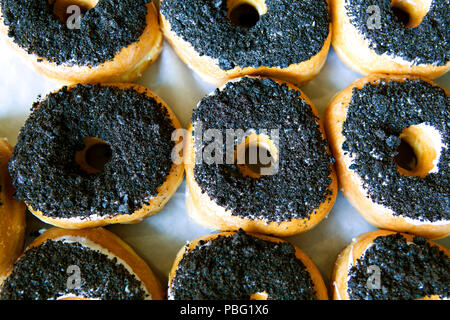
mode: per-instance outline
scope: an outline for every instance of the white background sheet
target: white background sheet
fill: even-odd
[[[127,242],[146,260],[163,283],[166,284],[169,271],[178,250],[188,241],[211,232],[188,220],[185,210],[185,183],[170,201],[163,211],[136,225],[118,225],[107,227]],[[6,137],[14,146],[19,131],[29,114],[30,108],[39,95],[44,96],[52,90],[58,89],[60,85],[42,77],[26,64],[8,47],[2,42],[0,46],[0,137]],[[338,253],[355,237],[362,233],[374,230],[357,212],[340,193],[330,216],[315,229],[307,233],[286,239],[305,251],[313,260],[319,268],[327,284]],[[188,126],[192,111],[202,97],[215,88],[203,82],[183,64],[169,45],[165,43],[162,55],[145,73],[138,83],[149,88],[165,100],[176,113],[184,127]],[[327,63],[318,77],[302,88],[318,108],[322,112],[335,94],[360,77],[340,62],[334,52],[330,51]],[[28,219],[28,233],[48,227],[29,214]],[[436,81],[450,90],[450,73]],[[449,248],[450,238],[439,241]]]

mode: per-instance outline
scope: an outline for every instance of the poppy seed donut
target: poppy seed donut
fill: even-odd
[[[34,105],[33,111],[20,132],[9,166],[18,199],[24,200],[31,212],[46,222],[64,228],[82,228],[100,226],[113,223],[134,223],[158,212],[175,192],[183,178],[183,165],[172,161],[172,152],[176,143],[172,139],[172,133],[181,126],[174,114],[164,102],[144,87],[130,84],[99,85],[77,85],[73,87],[64,87]]]
[[[332,274],[331,287],[333,294],[333,299],[338,300],[448,300],[450,296],[449,292],[450,278],[448,271],[450,265],[449,250],[438,244],[421,237],[412,235],[383,230],[378,230],[358,236],[339,255]]]
[[[399,75],[371,75],[356,81],[336,96],[325,113],[326,130],[337,164],[337,170],[340,184],[344,194],[361,214],[372,224],[378,228],[417,234],[429,238],[442,238],[450,235],[449,179],[450,175],[449,159],[450,133],[449,125],[450,99],[447,91],[429,80],[413,76]]]
[[[162,48],[162,34],[160,30],[157,11],[152,1],[146,0],[52,0],[46,1],[0,0],[1,17],[0,32],[9,44],[44,76],[70,84],[80,83],[129,82],[136,80],[152,62],[156,60]]]
[[[308,231],[322,221],[334,205],[337,192],[337,181],[334,169],[334,160],[331,155],[318,112],[308,98],[297,87],[269,79],[245,77],[233,80],[203,99],[193,112],[191,127],[186,139],[187,210],[191,219],[213,230],[230,231],[242,229],[248,232],[263,233],[281,236],[288,236]],[[256,150],[260,157],[251,160],[252,150]],[[208,136],[210,132],[215,132],[217,136],[213,141]],[[208,158],[212,146],[215,155],[213,159]]]
[[[198,238],[188,244],[180,250],[174,263],[169,278],[169,285],[168,298],[174,300],[291,300],[328,300],[327,290],[319,271],[309,257],[298,248],[280,239],[261,235],[248,234],[240,230],[233,233],[221,233]]]
[[[419,75],[429,78],[436,78],[447,72],[450,68],[450,3],[446,0],[332,0],[333,28],[333,48],[342,60],[353,69],[362,74],[382,73]]]
[[[0,300],[137,300],[162,300],[165,294],[160,284],[145,261],[137,255],[131,247],[114,234],[102,228],[79,230],[68,230],[53,228],[46,231],[32,242],[10,270],[4,282],[0,284]]]
[[[161,5],[161,23],[164,34],[182,60],[202,77],[206,81],[218,86],[233,78],[251,75],[273,77],[299,85],[308,81],[318,74],[325,62],[331,42],[331,25],[327,0],[304,0],[300,1],[282,0],[198,0],[194,3],[187,0],[162,0]]]

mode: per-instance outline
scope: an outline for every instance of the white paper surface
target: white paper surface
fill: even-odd
[[[118,225],[107,227],[131,245],[141,257],[145,259],[160,279],[163,285],[167,285],[167,277],[178,250],[188,241],[213,232],[199,226],[188,220],[185,208],[185,183],[183,183],[176,194],[161,212],[136,225]],[[13,146],[16,142],[16,138],[21,127],[27,118],[31,107],[38,95],[44,96],[51,91],[58,89],[60,85],[42,77],[26,64],[7,46],[1,41],[0,46],[0,137],[6,137]],[[313,230],[304,234],[286,239],[307,253],[319,268],[327,284],[338,253],[358,235],[375,229],[364,220],[343,196],[340,194],[330,215]],[[203,82],[183,64],[166,42],[161,57],[145,73],[138,83],[149,88],[165,100],[177,115],[184,127],[188,126],[192,111],[203,96],[216,89]],[[339,61],[334,52],[330,51],[327,64],[317,78],[302,88],[322,113],[335,94],[346,87],[361,76],[353,72]],[[28,233],[48,227],[30,214],[28,218]],[[436,81],[450,90],[450,73]],[[439,242],[450,248],[450,237]]]

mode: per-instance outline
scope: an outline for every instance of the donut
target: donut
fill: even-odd
[[[30,211],[44,222],[63,228],[73,229],[97,227],[115,223],[136,223],[160,211],[175,192],[183,179],[184,173],[183,163],[174,162],[172,152],[178,142],[172,139],[173,132],[181,127],[175,115],[161,99],[144,87],[131,84],[106,84],[65,86],[34,105],[33,111],[21,129],[9,166],[17,198],[25,201]]]
[[[1,282],[9,268],[22,252],[24,243],[25,227],[25,205],[21,202],[15,201],[13,197],[14,191],[8,171],[8,162],[13,149],[5,140],[0,139],[0,282]]]
[[[146,0],[53,0],[43,1],[13,0],[0,0],[1,17],[0,32],[8,43],[22,56],[33,65],[38,72],[45,76],[67,84],[113,82],[131,82],[140,77],[147,67],[156,60],[162,49],[162,33],[159,26],[158,13],[152,1]]]
[[[0,289],[0,300],[130,300],[160,300],[164,298],[164,293],[162,287],[145,261],[137,255],[131,247],[114,234],[102,228],[79,230],[68,230],[56,228],[50,228],[32,242],[10,270]]]
[[[299,249],[293,245],[280,239],[262,235],[248,234],[242,230],[235,232],[222,233],[201,237],[189,243],[179,251],[170,273],[168,296],[169,300],[316,300],[328,300],[327,290],[319,271],[309,257]]]
[[[331,26],[328,2],[324,0],[305,0],[301,1],[281,0],[223,0],[219,1],[197,0],[194,5],[190,0],[163,0],[160,7],[161,17],[161,26],[164,35],[182,60],[204,80],[219,87],[230,79],[250,75],[274,77],[299,85],[307,82],[316,76],[324,65],[331,42]]]
[[[330,211],[335,201],[337,192],[337,181],[334,169],[334,160],[331,155],[319,115],[312,103],[300,90],[292,85],[267,78],[244,77],[232,80],[203,99],[193,111],[192,124],[186,136],[185,164],[187,187],[187,209],[190,219],[210,229],[225,231],[234,231],[242,228],[249,232],[288,236],[308,231],[317,225]]]
[[[450,68],[450,6],[448,0],[332,0],[333,39],[332,44],[335,51],[344,63],[357,72],[363,74],[381,73],[402,74],[408,74],[436,78],[446,73]]]
[[[449,292],[450,278],[448,272],[450,262],[448,249],[422,237],[383,230],[377,230],[359,236],[338,256],[332,275],[332,294],[334,300],[411,300],[415,299],[428,300],[449,299]]]
[[[356,81],[340,93],[330,104],[325,113],[325,126],[332,150],[337,163],[337,171],[340,185],[344,194],[367,221],[379,228],[402,232],[413,233],[428,238],[441,238],[450,235],[449,179],[450,175],[449,159],[450,133],[448,120],[450,116],[450,99],[447,91],[430,81],[416,76],[398,75],[370,75]]]

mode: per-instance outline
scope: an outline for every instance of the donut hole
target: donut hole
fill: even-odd
[[[63,23],[67,23],[68,20],[72,15],[77,14],[77,9],[79,9],[79,14],[82,15],[96,6],[99,0],[51,0],[50,2],[53,6],[53,12]]]
[[[257,24],[261,17],[267,10],[265,3],[265,1],[261,0],[248,1],[242,0],[229,0],[227,4],[228,8],[228,14],[227,16],[231,23],[235,26],[243,28],[252,28]]]
[[[394,15],[400,22],[406,26],[408,25],[410,20],[410,16],[409,13],[401,8],[397,7],[392,7],[391,10]]]
[[[245,150],[245,165],[247,170],[251,171],[251,176],[255,175],[260,177],[263,171],[263,170],[271,167],[272,163],[272,156],[266,148],[258,146],[248,146]],[[269,159],[267,160],[264,159]]]
[[[432,0],[392,0],[391,5],[391,11],[394,17],[407,28],[412,28],[416,27],[422,23],[423,19],[429,11],[431,4]]]
[[[111,160],[112,156],[112,151],[109,145],[101,143],[97,143],[89,148],[86,152],[86,163],[93,168],[99,171],[103,171],[106,164]]]
[[[415,170],[417,166],[417,157],[412,146],[408,144],[408,142],[402,139],[400,145],[397,150],[398,153],[396,157],[394,157],[394,162],[401,168],[406,170],[411,171]]]
[[[399,173],[405,176],[415,176],[424,178],[430,173],[437,169],[436,165],[439,159],[441,151],[441,138],[439,132],[430,126],[424,125],[415,125],[405,129],[404,129],[400,135],[401,142],[397,150],[398,154],[393,159],[397,166]]]
[[[278,168],[278,150],[272,140],[268,136],[252,134],[245,139],[241,144],[237,146],[235,154],[235,162],[241,173],[245,177],[258,178],[275,174]]]
[[[231,10],[229,18],[233,25],[246,28],[250,28],[256,25],[260,18],[259,14],[257,10],[254,6],[247,4],[242,4]]]
[[[110,145],[104,141],[98,138],[93,137],[85,139],[84,144],[85,146],[83,150],[76,152],[75,159],[82,169],[84,171],[89,174],[97,174],[103,172],[106,165],[112,158],[113,153]]]

